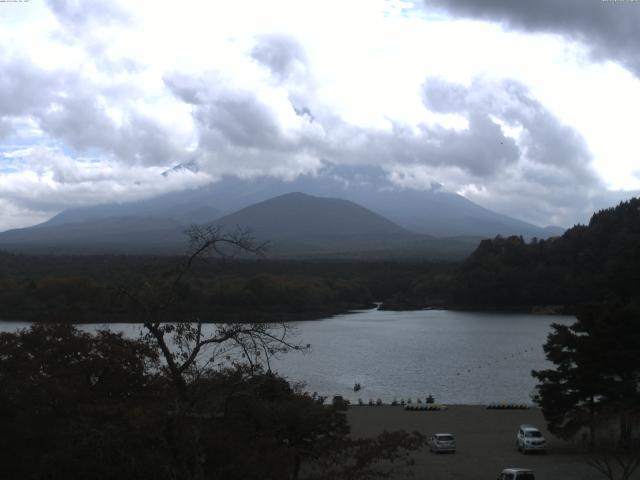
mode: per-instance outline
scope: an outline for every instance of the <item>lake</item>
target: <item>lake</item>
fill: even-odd
[[[296,338],[302,344],[312,344],[308,353],[291,352],[272,362],[272,368],[292,381],[305,381],[307,390],[331,397],[337,393],[353,401],[381,398],[386,404],[394,399],[424,398],[431,393],[438,403],[463,404],[483,404],[495,402],[531,403],[530,395],[535,385],[530,370],[547,368],[550,364],[545,360],[542,347],[553,323],[569,324],[575,321],[574,317],[488,312],[464,312],[447,310],[393,311],[365,310],[314,321],[293,322]],[[115,324],[109,327],[134,337],[139,331],[139,325]],[[11,331],[29,325],[21,322],[0,322],[0,331]],[[83,329],[91,330],[103,325],[82,325]],[[354,392],[354,383],[362,384],[362,390]]]

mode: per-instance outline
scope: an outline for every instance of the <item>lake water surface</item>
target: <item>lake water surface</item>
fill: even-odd
[[[576,320],[572,317],[523,314],[432,310],[394,312],[390,311],[365,310],[314,321],[294,322],[296,338],[302,344],[312,344],[308,353],[291,352],[272,362],[272,368],[293,381],[305,381],[307,390],[330,396],[339,394],[353,401],[380,398],[384,401],[423,398],[431,393],[439,403],[464,404],[482,404],[494,402],[529,402],[535,382],[530,373],[532,369],[548,368],[542,347],[553,323],[569,324]],[[139,325],[115,324],[108,327],[136,337],[140,329]],[[0,331],[10,331],[29,325],[21,322],[0,322]],[[92,330],[104,325],[83,325],[83,329]],[[353,392],[355,382],[362,384],[362,391]]]

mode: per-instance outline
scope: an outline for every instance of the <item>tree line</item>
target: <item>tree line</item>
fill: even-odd
[[[592,303],[617,300],[627,302],[638,296],[640,285],[640,199],[634,198],[615,207],[597,212],[592,217],[588,225],[578,225],[568,230],[561,237],[527,242],[521,237],[500,237],[482,241],[478,247],[464,262],[456,273],[451,301],[456,305],[505,308],[514,307],[529,307],[543,305],[559,305],[576,312],[579,306]]]
[[[426,303],[446,303],[447,289],[455,264],[418,261],[289,261],[249,258],[233,259],[199,259],[192,266],[192,275],[181,284],[181,300],[172,305],[176,314],[196,315],[204,321],[299,320],[320,318],[354,309],[371,308],[376,300],[394,308],[421,308]],[[151,283],[160,288],[170,280],[182,261],[181,257],[97,256],[37,256],[9,254],[0,252],[0,319],[11,320],[85,323],[135,322],[135,310],[128,300],[120,297],[121,286],[134,290]]]
[[[520,259],[546,252],[543,258],[563,266],[564,272],[571,272],[570,278],[551,276],[559,290],[570,291],[572,299],[577,309],[576,321],[571,325],[554,324],[544,347],[547,359],[553,364],[553,368],[531,372],[538,381],[538,401],[551,432],[563,438],[572,439],[585,449],[587,463],[610,480],[629,480],[640,466],[640,290],[640,200],[633,199],[614,208],[596,213],[586,227],[576,227],[549,245],[533,244],[524,248],[519,242],[512,242],[506,250]],[[484,244],[483,249],[495,252],[496,245]],[[573,278],[582,291],[569,286]]]
[[[109,479],[123,478],[142,479],[306,479],[311,480],[385,478],[394,470],[411,464],[410,453],[424,445],[425,439],[417,433],[388,432],[371,439],[352,439],[344,412],[346,404],[338,398],[328,407],[318,396],[305,394],[271,372],[269,359],[276,355],[307,348],[292,342],[287,333],[287,324],[247,323],[219,323],[205,332],[199,317],[177,313],[173,305],[182,301],[196,260],[225,246],[253,252],[254,244],[244,235],[225,234],[216,229],[192,230],[192,251],[170,275],[134,285],[120,285],[121,297],[129,300],[145,333],[140,339],[127,339],[108,330],[89,335],[68,324],[39,323],[18,332],[0,334],[0,416],[3,428],[0,450],[3,472],[9,478],[59,479],[82,478]]]

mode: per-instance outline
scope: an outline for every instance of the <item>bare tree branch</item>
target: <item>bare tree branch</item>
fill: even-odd
[[[180,288],[198,260],[213,255],[219,258],[234,258],[242,254],[263,255],[267,244],[257,242],[248,229],[237,228],[231,232],[224,231],[220,226],[212,225],[192,225],[185,232],[189,238],[189,253],[173,274],[169,284],[155,283],[148,280],[142,283],[137,294],[131,289],[121,286],[119,292],[141,311],[143,327],[147,330],[148,339],[154,342],[162,354],[179,396],[186,397],[189,375],[198,377],[198,357],[207,346],[226,345],[224,350],[232,363],[245,361],[253,372],[264,361],[270,372],[270,357],[292,349],[299,350],[305,349],[288,339],[290,329],[285,325],[249,323],[245,324],[213,324],[213,332],[204,333],[202,320],[198,319],[168,319],[164,317],[180,298]],[[233,357],[233,350],[239,350],[243,356],[242,360]]]

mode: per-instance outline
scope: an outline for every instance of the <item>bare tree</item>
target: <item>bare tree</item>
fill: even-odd
[[[198,376],[201,366],[210,366],[217,360],[224,360],[230,365],[245,364],[252,370],[264,366],[270,371],[270,360],[274,355],[294,349],[299,350],[307,348],[294,343],[290,339],[290,327],[285,323],[227,323],[203,324],[200,318],[174,318],[177,314],[171,309],[180,300],[182,287],[198,261],[211,256],[227,258],[247,254],[262,255],[266,245],[256,242],[249,230],[238,228],[230,233],[215,225],[194,225],[185,232],[189,239],[189,253],[175,271],[161,278],[147,278],[135,288],[121,286],[120,292],[136,305],[145,331],[145,339],[156,346],[160,350],[179,400],[186,400],[190,377]]]
[[[135,306],[144,329],[143,338],[160,351],[166,369],[176,394],[175,410],[167,419],[165,436],[174,457],[173,462],[177,476],[199,480],[205,478],[204,466],[207,456],[202,440],[207,428],[207,423],[218,414],[207,406],[206,398],[202,409],[203,394],[198,390],[199,376],[213,372],[213,366],[235,367],[239,386],[250,376],[266,367],[267,371],[271,370],[270,359],[276,354],[303,348],[290,341],[290,329],[286,323],[272,324],[249,322],[204,324],[201,319],[192,315],[186,318],[176,305],[184,300],[187,279],[198,263],[210,256],[229,258],[245,254],[261,255],[266,245],[256,242],[248,230],[238,228],[231,233],[213,225],[194,225],[185,232],[189,239],[189,252],[173,272],[159,275],[157,270],[133,286],[121,286],[119,290]],[[223,415],[235,390],[232,385],[226,392],[211,392],[220,401]]]

